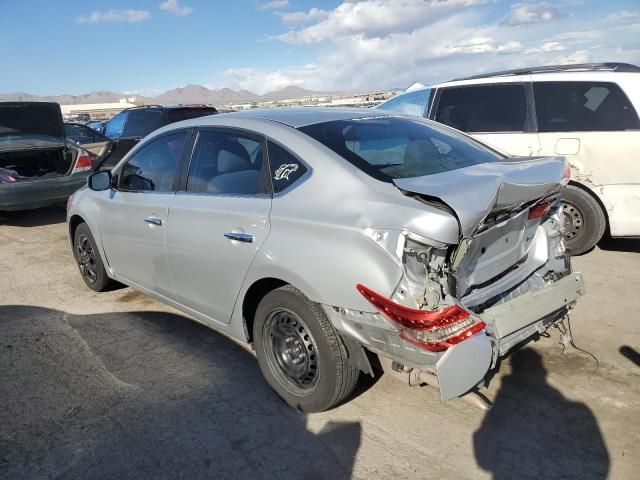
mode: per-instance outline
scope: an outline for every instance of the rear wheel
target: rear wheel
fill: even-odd
[[[113,281],[108,276],[103,264],[94,239],[87,224],[82,222],[76,229],[74,236],[74,256],[85,284],[91,289],[98,292],[105,291]]]
[[[277,394],[292,407],[304,412],[319,412],[332,407],[348,396],[356,385],[359,375],[359,370],[350,364],[338,334],[320,307],[306,298],[301,292],[291,286],[287,285],[272,291],[264,297],[257,308],[254,328],[257,359],[264,377]]]
[[[593,248],[602,237],[605,231],[606,225],[606,221],[605,216],[598,202],[588,193],[582,189],[573,185],[568,185],[562,192],[561,198],[564,217],[565,235],[565,244],[572,254],[577,255],[583,254]]]

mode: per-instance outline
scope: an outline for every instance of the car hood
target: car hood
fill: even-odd
[[[45,139],[50,142],[56,142],[64,144],[65,137],[63,120],[59,104],[50,102],[0,102],[0,149],[2,149],[2,144],[10,141],[14,142],[21,137],[36,138],[40,140]]]
[[[403,191],[418,194],[445,204],[455,212],[459,223],[462,237],[469,237],[490,213],[517,207],[560,190],[567,178],[566,173],[567,164],[564,157],[546,157],[524,158],[513,157],[499,162],[479,164],[438,174],[410,178],[394,179],[394,184]]]

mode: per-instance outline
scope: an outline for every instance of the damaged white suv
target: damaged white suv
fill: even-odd
[[[478,386],[501,355],[562,319],[585,289],[580,273],[572,273],[564,244],[558,196],[571,175],[564,157],[508,159],[460,132],[427,120],[358,109],[295,109],[241,112],[194,119],[164,127],[142,141],[111,171],[98,172],[70,201],[67,222],[76,260],[87,286],[102,291],[115,279],[175,306],[206,325],[253,345],[263,374],[275,391],[293,407],[308,412],[328,409],[349,395],[362,371],[373,375],[376,356],[394,371],[439,386],[443,401],[461,395]]]

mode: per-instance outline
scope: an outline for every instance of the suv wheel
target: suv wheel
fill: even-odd
[[[350,364],[338,334],[322,310],[320,306],[310,301],[298,290],[288,285],[272,291],[264,297],[257,308],[254,328],[256,353],[261,370],[266,380],[279,396],[295,409],[305,412],[319,412],[330,408],[348,396],[356,385],[359,375],[359,370]]]
[[[76,229],[74,236],[74,256],[85,284],[91,289],[98,292],[104,291],[108,288],[112,281],[108,276],[103,264],[94,239],[87,224],[82,222]]]
[[[606,221],[605,216],[599,204],[591,195],[580,188],[569,184],[563,191],[561,195],[561,199],[564,217],[565,233],[565,244],[572,254],[577,255],[583,254],[593,248],[602,237],[605,231],[606,225]]]

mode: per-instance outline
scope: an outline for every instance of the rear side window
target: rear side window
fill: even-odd
[[[168,192],[172,191],[178,165],[187,137],[187,132],[183,131],[158,138],[141,147],[123,167],[119,186],[119,190],[139,191]]]
[[[320,142],[357,167],[373,177],[390,183],[393,179],[423,176],[445,172],[478,164],[502,160],[500,155],[470,138],[440,126],[427,124],[405,118],[388,116],[384,117],[377,116],[363,119],[333,121],[301,127],[300,130]]]
[[[268,148],[269,158],[273,188],[275,194],[280,193],[295,182],[307,172],[307,168],[294,156],[284,148],[272,142],[268,142]]]
[[[465,132],[524,132],[526,127],[527,111],[525,88],[522,84],[511,84],[507,85],[487,85],[444,88],[439,99],[435,119],[439,122]]]
[[[110,138],[117,139],[121,137],[123,132],[125,123],[127,118],[128,112],[123,112],[118,114],[108,121],[105,126],[105,135]]]
[[[603,82],[534,82],[533,87],[536,106],[536,115],[539,132],[596,131],[610,131],[634,129],[640,129],[640,122],[637,114],[631,103],[619,86],[613,83]]]
[[[427,108],[431,94],[431,89],[422,89],[417,91],[401,94],[391,98],[385,102],[377,106],[376,108],[387,110],[410,115],[423,116],[427,113]]]
[[[164,125],[164,113],[162,110],[154,109],[141,109],[137,110],[132,110],[128,112],[128,118],[122,136],[130,138],[141,138],[143,137]]]
[[[174,109],[168,111],[168,115],[170,123],[172,123],[184,120],[196,118],[209,115],[216,114],[217,110],[213,108],[186,108],[182,109]]]
[[[255,195],[268,193],[262,142],[255,139],[232,133],[209,131],[204,131],[199,133],[190,166],[186,191],[196,193],[235,195]]]

